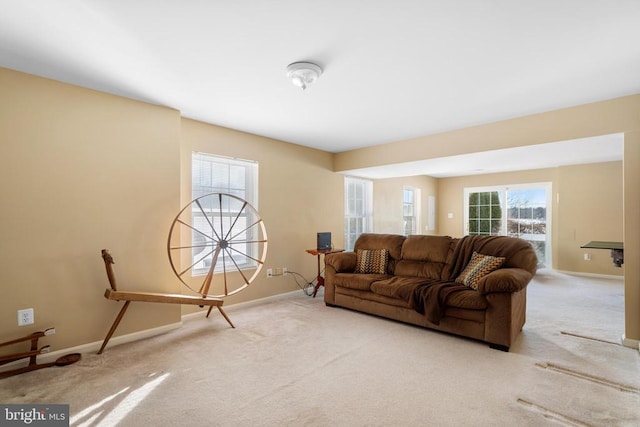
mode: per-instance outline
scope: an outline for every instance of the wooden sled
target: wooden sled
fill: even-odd
[[[104,261],[108,278],[111,288],[107,288],[104,295],[107,299],[125,302],[107,334],[97,354],[101,354],[121,321],[131,301],[155,303],[184,304],[191,305],[197,305],[201,307],[208,306],[209,308],[206,317],[208,318],[213,308],[215,306],[233,329],[235,327],[222,307],[224,301],[220,298],[205,296],[194,296],[178,294],[171,294],[144,292],[140,292],[118,291],[112,265],[114,264],[113,258],[107,249],[102,249],[102,257]]]
[[[21,338],[6,342],[0,343],[0,347],[12,345],[27,341],[31,342],[30,350],[25,352],[11,354],[0,356],[0,365],[4,365],[19,360],[29,358],[29,363],[27,366],[0,372],[0,379],[27,372],[53,366],[65,366],[76,362],[81,359],[81,353],[72,353],[61,357],[52,362],[38,364],[36,360],[38,355],[44,354],[50,352],[50,346],[46,345],[38,348],[38,341],[41,337],[48,336],[55,334],[55,328],[49,328],[44,331],[36,332]]]

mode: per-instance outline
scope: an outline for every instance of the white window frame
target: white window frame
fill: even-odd
[[[546,225],[545,242],[545,256],[546,266],[552,268],[552,182],[540,182],[538,183],[532,183],[490,186],[480,187],[465,187],[463,193],[464,206],[463,225],[464,235],[469,235],[469,197],[470,193],[483,192],[497,192],[501,194],[501,205],[502,215],[501,228],[497,235],[508,235],[507,224],[508,206],[507,206],[509,190],[545,189],[546,201],[546,216],[545,221]],[[522,238],[529,240],[525,237]]]
[[[373,231],[373,217],[372,213],[373,209],[373,181],[366,179],[351,177],[345,177],[344,186],[345,184],[345,226],[344,235],[345,249],[349,251],[353,250],[356,239],[360,234]]]
[[[420,229],[421,202],[420,197],[420,189],[415,187],[403,186],[403,202],[402,206],[403,222],[403,231],[404,235],[418,234]],[[407,225],[408,221],[411,225],[410,229],[407,229]],[[410,195],[411,200],[407,202],[407,196]]]
[[[257,210],[258,206],[258,165],[257,161],[222,156],[199,152],[192,152],[191,166],[192,170],[191,188],[192,200],[210,193],[221,193],[230,194],[245,200]],[[251,258],[256,250],[255,245],[248,245],[244,252],[251,257],[242,257],[237,260],[237,266],[241,269],[255,268],[255,262]],[[204,168],[196,166],[196,162],[204,162],[210,164],[211,169],[208,177],[200,176],[195,176]],[[202,267],[193,267],[192,277],[206,275],[209,269],[204,263]],[[214,182],[213,169],[216,165],[221,169],[227,169],[226,174],[218,175],[217,182]],[[216,266],[214,272],[223,272],[223,267],[220,262]],[[228,211],[229,218],[235,218],[239,213]],[[200,257],[194,252],[191,263],[196,262]],[[235,179],[231,178],[233,173],[237,174]],[[196,211],[192,215],[201,213]],[[242,179],[238,179],[241,175]]]

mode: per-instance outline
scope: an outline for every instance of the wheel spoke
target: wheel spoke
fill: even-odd
[[[172,250],[189,249],[198,248],[202,248],[213,247],[217,243],[213,241],[210,242],[212,243],[208,243],[196,245],[175,246],[173,246],[168,249]]]
[[[177,222],[183,225],[200,234],[206,238],[212,241],[214,240],[212,237],[204,233],[193,226],[189,224],[186,223],[180,219],[178,219]]]
[[[220,193],[219,195],[218,193],[219,205],[220,227],[220,236],[224,236],[225,235],[223,226],[224,226],[223,222],[222,201],[222,193]],[[218,239],[222,240],[221,238]]]
[[[227,296],[228,294],[227,276],[226,263],[226,255],[225,255],[227,251],[226,250],[222,252],[223,260],[223,277],[224,291],[224,295]]]
[[[238,271],[242,277],[246,285],[247,285],[250,283],[244,274],[242,270],[238,265],[233,257],[229,254],[230,256],[230,258]],[[227,251],[227,249],[224,250]]]
[[[247,204],[246,200],[243,204],[243,205],[238,212],[231,225],[226,236],[225,235],[225,240],[227,240],[229,239],[229,235],[233,229],[233,228],[240,217]]]
[[[200,203],[199,199],[196,199],[196,203],[198,207],[204,216],[206,220],[210,226],[217,239],[217,240],[221,240],[220,236],[216,233],[213,223],[210,220],[207,214],[204,209]],[[208,238],[212,237],[205,234]]]
[[[179,272],[179,277],[180,277],[190,270],[197,264],[203,261],[205,258],[214,253],[214,250],[212,250],[207,253],[194,262],[188,267],[180,273]]]
[[[261,264],[264,262],[260,260],[256,258],[255,258],[250,255],[232,247],[228,247],[227,251],[229,249],[234,251],[241,255],[246,257]]]
[[[262,219],[259,219],[259,220],[248,226],[234,235],[234,236],[229,239],[229,240],[233,240],[240,235],[244,233],[253,227],[262,223]]]

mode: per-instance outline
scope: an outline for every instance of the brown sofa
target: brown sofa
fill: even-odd
[[[460,239],[443,236],[412,235],[407,237],[399,235],[364,233],[355,242],[354,251],[328,254],[325,258],[325,290],[324,297],[326,305],[343,307],[486,342],[493,348],[508,351],[525,324],[526,300],[526,287],[536,272],[537,258],[534,250],[528,242],[517,238],[498,236],[466,236]],[[465,270],[474,252],[495,257],[504,257],[502,267],[485,275],[479,274],[474,288],[455,281]],[[358,250],[382,253],[388,257],[383,274],[370,274],[356,273],[356,263],[362,272],[361,258],[357,254]]]

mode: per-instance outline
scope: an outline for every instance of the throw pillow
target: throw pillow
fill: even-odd
[[[357,252],[357,260],[355,272],[357,273],[374,274],[386,274],[386,272],[389,254],[389,250],[387,249],[366,250],[358,249]]]
[[[461,283],[473,289],[477,290],[480,279],[491,272],[501,267],[505,261],[505,257],[497,257],[480,254],[474,251],[471,260],[460,275],[455,280],[456,283]]]

